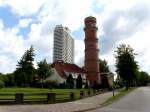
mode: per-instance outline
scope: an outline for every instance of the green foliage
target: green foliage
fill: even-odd
[[[125,80],[126,85],[126,89],[128,89],[128,85],[129,87],[131,83],[136,79],[136,75],[138,68],[137,62],[135,60],[135,53],[134,53],[132,48],[128,45],[128,46],[124,44],[122,44],[118,47],[117,48],[115,57],[116,59],[116,71],[118,74],[123,80],[124,82]]]
[[[58,84],[57,81],[53,80],[48,80],[44,82],[43,86],[44,88],[48,88],[52,89],[53,88],[57,88]]]
[[[73,78],[71,74],[69,74],[69,76],[67,78],[66,83],[69,89],[70,88],[74,88],[74,82]]]
[[[148,73],[147,73],[143,71],[139,72],[138,71],[137,78],[137,85],[140,86],[147,86],[147,85],[149,82],[150,75],[149,77]]]
[[[109,67],[106,60],[105,59],[103,60],[99,59],[100,72],[102,73],[106,72],[110,72]]]
[[[14,74],[12,73],[8,73],[10,74],[7,74],[3,76],[3,80],[5,84],[5,87],[11,87],[15,86]]]
[[[120,88],[124,87],[125,82],[123,80],[118,74],[115,82],[115,86],[116,88]]]
[[[51,71],[51,66],[47,63],[45,59],[44,60],[39,62],[38,65],[37,72],[38,70],[38,76],[39,76],[43,79],[45,79],[50,76],[52,72]]]
[[[5,84],[3,80],[3,76],[0,72],[0,88],[6,87],[5,86]]]
[[[110,72],[108,64],[106,60],[105,59],[103,60],[99,59],[99,68],[100,66],[99,70],[100,68],[100,73],[106,73]],[[100,87],[103,88],[109,88],[108,80],[107,75],[105,76],[106,75],[102,76],[101,77],[101,82]]]
[[[0,88],[1,88],[5,87],[4,78],[4,76],[1,72],[0,75]]]
[[[32,46],[31,45],[30,49],[25,52],[20,61],[19,60],[15,73],[14,71],[15,76],[14,78],[16,82],[16,86],[24,87],[31,86],[33,81],[34,77],[35,70],[33,66],[34,56],[35,56],[34,54],[34,50]]]
[[[6,87],[5,86],[5,84],[3,80],[1,78],[0,81],[0,88]]]
[[[101,88],[110,88],[108,81],[108,80],[107,76],[103,76],[102,78],[101,76]]]
[[[38,65],[37,74],[38,72],[38,77],[40,77],[42,86],[43,88],[43,81],[52,74],[50,65],[46,62],[46,59],[44,59],[44,60],[39,62]]]
[[[83,84],[83,83],[81,75],[78,75],[76,82],[76,88],[81,89]]]

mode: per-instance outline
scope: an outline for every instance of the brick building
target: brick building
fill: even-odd
[[[85,71],[89,85],[93,86],[95,84],[100,84],[100,78],[99,63],[99,51],[98,44],[97,31],[98,29],[96,25],[96,19],[97,18],[89,16],[91,17],[84,18],[86,19],[84,20],[85,26],[84,30],[85,34],[85,40],[84,38],[85,46],[85,62],[84,60],[85,67]]]
[[[59,83],[63,83],[67,81],[66,80],[69,75],[70,74],[71,74],[74,80],[74,84],[76,84],[76,80],[78,76],[78,75],[82,75],[81,76],[83,80],[83,82],[86,82],[86,77],[84,72],[83,69],[76,65],[75,64],[65,63],[62,61],[57,61],[55,62],[51,65],[53,74],[52,73],[52,77],[51,75],[47,80],[53,80],[57,82],[59,85]]]

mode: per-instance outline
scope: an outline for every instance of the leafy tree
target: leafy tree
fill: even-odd
[[[101,73],[106,73],[110,72],[108,64],[106,60],[105,59],[103,60],[99,59],[99,68]],[[101,88],[109,88],[108,80],[107,75],[105,76],[101,76],[100,81],[101,79],[101,85],[100,83]]]
[[[148,75],[149,74],[143,71],[142,71],[140,72],[139,72],[137,80],[138,85],[141,86],[146,86],[149,82],[149,78],[150,76]]]
[[[1,78],[0,81],[0,88],[6,87],[5,86],[5,84],[3,80]]]
[[[101,77],[101,88],[109,88],[110,87],[108,81],[108,79],[106,75],[105,75]]]
[[[70,76],[68,76],[66,81],[68,88],[74,88],[74,80],[71,74],[68,75]]]
[[[99,65],[101,74],[103,72],[110,72],[109,67],[106,60],[105,59],[103,60],[99,59]]]
[[[32,80],[33,82],[35,70],[33,66],[34,56],[35,56],[34,54],[34,50],[32,46],[31,45],[30,49],[25,52],[20,61],[19,60],[15,73],[14,71],[15,77],[14,76],[16,83],[17,86],[23,86],[21,87],[30,86],[32,85]]]
[[[147,85],[149,81],[149,77],[148,73],[147,73],[143,71],[140,72],[141,78],[141,82],[143,86],[146,86]]]
[[[44,59],[44,60],[39,62],[38,65],[38,69],[37,70],[39,78],[40,76],[42,88],[43,88],[43,81],[52,74],[50,65],[46,62],[46,59]]]
[[[76,88],[80,89],[81,88],[82,88],[83,83],[81,75],[78,75],[77,79],[76,80]]]
[[[115,85],[122,88],[124,85],[125,84],[122,78],[121,78],[118,74],[115,82]]]
[[[10,74],[7,74],[3,76],[3,80],[5,84],[5,87],[11,87],[15,86],[14,74],[12,73],[8,73]]]
[[[122,44],[118,47],[117,48],[115,57],[116,59],[116,71],[118,74],[123,80],[124,82],[125,80],[126,88],[127,90],[128,88],[132,82],[136,79],[136,75],[138,68],[137,62],[135,60],[135,53],[134,53],[132,48],[128,45],[128,46],[124,44]]]
[[[5,86],[5,84],[3,78],[4,75],[1,73],[0,74],[0,88],[6,87]]]

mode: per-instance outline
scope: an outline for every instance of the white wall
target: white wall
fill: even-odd
[[[50,69],[52,70],[52,75],[45,80],[50,80],[55,81],[59,84],[60,83],[66,82],[64,81],[66,80],[59,75],[58,74],[55,68]]]

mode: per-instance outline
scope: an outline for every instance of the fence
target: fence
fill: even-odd
[[[0,104],[22,104],[37,103],[56,103],[61,102],[72,101],[77,99],[81,99],[87,97],[99,94],[103,92],[103,90],[89,90],[85,91],[80,91],[80,93],[77,93],[71,92],[68,94],[64,94],[48,93],[42,93],[44,94],[38,93],[34,93],[26,94],[22,93],[10,94],[0,94]]]

